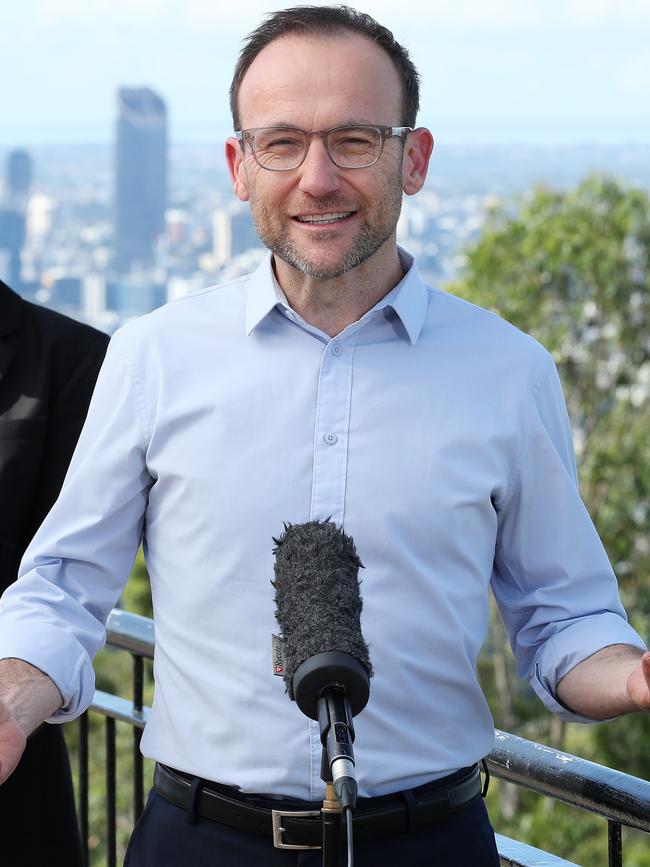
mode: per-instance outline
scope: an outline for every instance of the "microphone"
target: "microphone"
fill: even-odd
[[[295,525],[285,524],[283,534],[275,541],[275,589],[276,617],[281,629],[284,642],[284,680],[287,693],[305,715],[318,722],[335,792],[344,810],[356,805],[357,787],[352,745],[355,737],[353,719],[366,705],[369,697],[369,679],[373,674],[367,645],[361,633],[360,618],[362,603],[359,590],[358,569],[363,568],[352,539],[329,520]]]

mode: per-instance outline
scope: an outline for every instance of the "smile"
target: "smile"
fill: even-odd
[[[327,224],[336,222],[351,216],[355,212],[342,212],[340,213],[332,213],[308,215],[298,215],[294,218],[300,222],[316,224]]]

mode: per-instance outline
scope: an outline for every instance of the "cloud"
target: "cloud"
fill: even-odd
[[[600,24],[609,23],[616,24],[635,23],[639,24],[650,23],[650,3],[646,0],[567,0],[564,4],[566,19],[575,23],[589,24],[593,23]]]
[[[650,2],[646,0],[488,0],[437,0],[424,4],[415,0],[351,0],[357,8],[376,17],[388,26],[397,28],[398,21],[403,30],[433,25],[467,27],[471,29],[509,29],[526,28],[539,24],[577,25],[589,23],[613,25],[650,22]],[[231,4],[227,7],[217,0],[186,0],[184,7],[186,20],[197,24],[218,22],[229,29],[254,26],[268,11],[300,4],[309,0],[297,0],[282,3],[271,0],[250,0],[234,13]],[[333,0],[310,0],[314,5],[329,5]]]
[[[644,52],[628,58],[622,67],[619,80],[622,90],[626,93],[635,96],[639,96],[645,102],[650,91],[650,52]]]
[[[178,0],[33,0],[34,16],[39,23],[50,23],[58,20],[77,21],[81,22],[99,19],[107,19],[147,20],[154,19],[166,14],[179,6]]]
[[[351,0],[356,8],[373,16],[390,27],[397,29],[398,22],[402,24],[402,29],[419,28],[423,25],[437,25],[495,27],[528,25],[538,21],[544,8],[543,0],[492,0],[488,3],[477,0],[438,0],[430,4],[422,4],[417,0],[403,0],[399,4],[392,0]],[[267,12],[300,4],[301,0],[283,3],[270,0],[249,0],[234,16],[231,7],[227,13],[220,3],[209,0],[185,0],[184,15],[187,22],[195,26],[217,23],[230,29],[241,28],[242,34],[257,24]],[[330,5],[333,0],[310,0],[315,5]],[[405,13],[410,17],[411,21],[405,21]]]
[[[428,27],[465,28],[469,31],[502,30],[528,30],[539,25],[616,27],[632,25],[642,26],[650,22],[650,2],[646,0],[489,0],[438,0],[423,5],[419,0],[356,0],[355,5],[401,33]],[[196,30],[246,34],[270,11],[306,2],[329,6],[330,0],[252,0],[234,7],[230,0],[120,0],[25,0],[25,4],[33,7],[35,19],[40,22],[70,21],[117,20],[124,24],[174,19],[181,26]]]

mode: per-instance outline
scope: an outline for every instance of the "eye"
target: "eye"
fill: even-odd
[[[258,132],[256,138],[257,151],[274,152],[299,149],[303,147],[303,137],[297,132],[295,133],[290,130],[282,129],[276,129],[272,130],[266,130]]]
[[[294,146],[299,143],[297,139],[288,138],[287,136],[283,138],[279,138],[273,139],[266,143],[266,147],[273,147]]]
[[[380,130],[372,126],[358,125],[356,126],[342,127],[332,130],[328,135],[328,144],[330,155],[337,165],[344,168],[350,168],[368,166],[374,164],[381,153],[381,135]]]
[[[375,129],[366,129],[362,127],[350,127],[333,131],[330,135],[330,145],[336,149],[358,149],[371,148],[375,147],[379,135]]]

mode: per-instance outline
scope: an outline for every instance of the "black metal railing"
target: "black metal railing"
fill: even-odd
[[[115,867],[117,860],[116,833],[116,722],[121,721],[132,725],[132,761],[133,765],[132,818],[134,824],[142,813],[144,806],[144,764],[140,746],[143,729],[149,715],[149,708],[144,706],[144,659],[153,659],[154,641],[154,628],[152,619],[114,608],[107,625],[107,645],[130,652],[132,660],[132,701],[96,689],[90,710],[97,712],[105,718],[105,734],[106,836],[107,867]],[[85,865],[89,865],[89,735],[88,712],[79,719],[79,815]]]
[[[488,758],[489,771],[496,777],[603,817],[608,822],[608,847],[609,867],[623,867],[622,826],[650,833],[650,783],[632,776],[525,739],[497,730],[495,747]],[[115,608],[108,621],[108,645],[130,652],[132,657],[133,701],[97,690],[90,711],[101,714],[105,719],[106,763],[106,811],[107,867],[116,867],[116,722],[126,722],[133,728],[133,823],[141,815],[144,803],[144,766],[139,747],[142,730],[148,718],[149,708],[144,705],[144,659],[153,659],[154,641],[153,620]],[[568,861],[497,833],[497,841],[502,867],[577,867]],[[79,722],[79,813],[86,863],[88,859],[89,824],[88,819],[89,784],[88,745],[88,715],[84,713]]]

